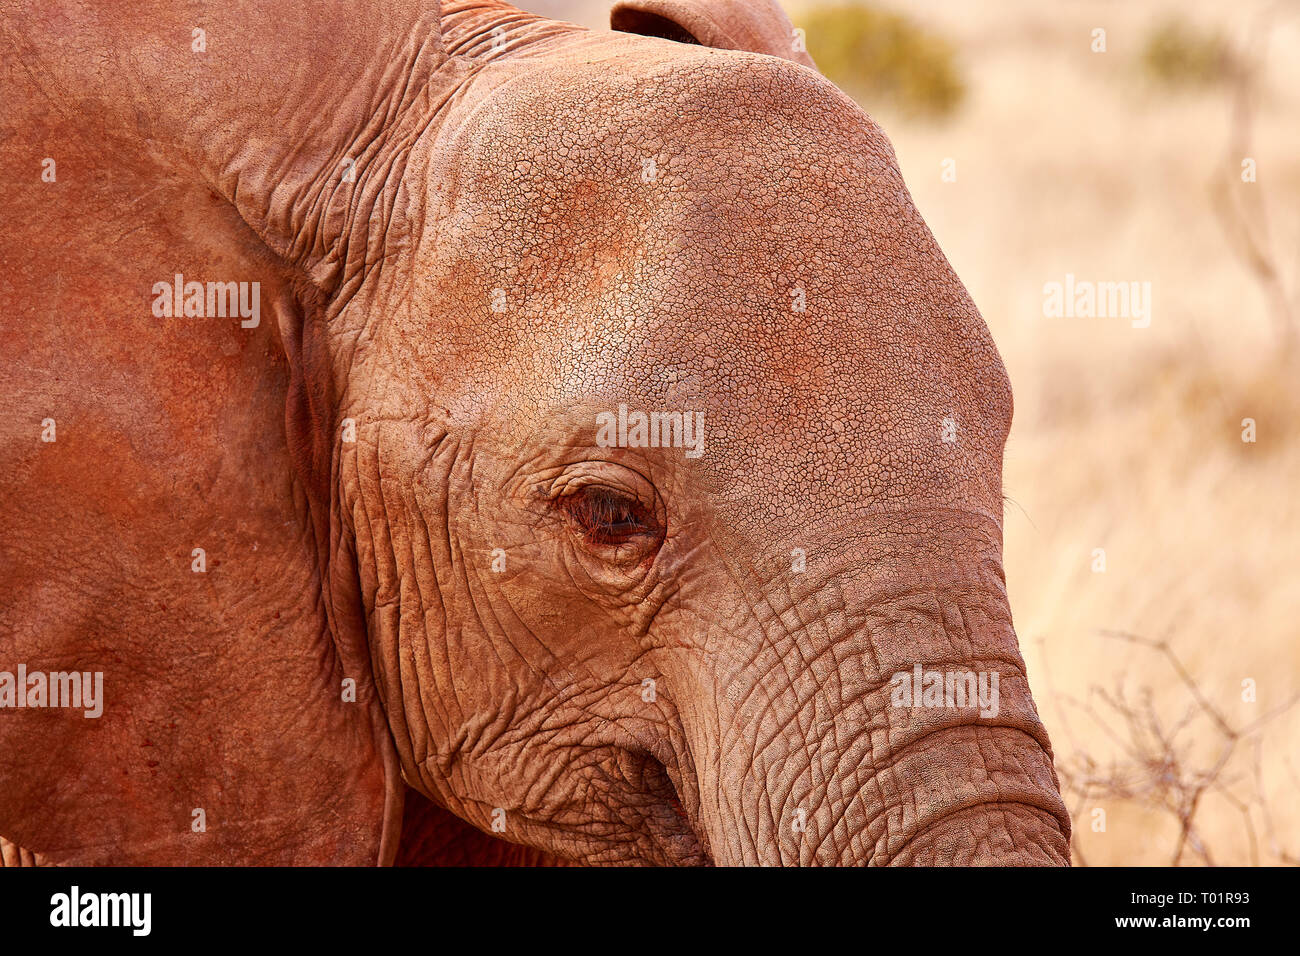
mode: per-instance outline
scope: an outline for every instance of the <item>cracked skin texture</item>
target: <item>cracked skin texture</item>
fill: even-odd
[[[985,324],[912,204],[884,132],[788,46],[788,25],[774,4],[649,0],[616,10],[615,24],[658,36],[589,32],[490,2],[314,7],[309,19],[237,4],[212,16],[204,59],[166,37],[188,35],[197,12],[160,3],[104,24],[77,4],[6,6],[0,31],[14,107],[2,160],[9,230],[0,238],[4,416],[0,435],[10,466],[0,478],[0,668],[103,670],[105,716],[29,710],[0,713],[0,828],[12,859],[72,863],[391,863],[1051,864],[1067,862],[1069,824],[1017,647],[1001,567],[1001,455],[1012,411],[1009,383]],[[261,282],[261,323],[152,317],[149,289],[179,272],[192,279]],[[914,665],[999,673],[1000,711],[890,707],[889,676]],[[598,446],[594,416],[618,407],[703,413],[704,451]],[[58,182],[40,182],[41,157],[57,158]],[[38,441],[45,417],[57,420],[57,441]],[[207,572],[190,571],[194,547],[206,549]]]

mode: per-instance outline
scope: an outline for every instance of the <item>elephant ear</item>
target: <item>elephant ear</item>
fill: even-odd
[[[698,44],[719,49],[739,50],[777,56],[814,68],[814,62],[805,50],[791,23],[776,0],[622,0],[611,10],[611,27],[617,31]]]
[[[296,12],[254,0],[236,0],[194,24],[182,6],[138,4],[108,18],[81,4],[62,5],[41,30],[21,31],[0,21],[0,39],[28,68],[7,85],[0,121],[0,173],[10,227],[0,230],[0,337],[6,344],[0,383],[0,584],[0,861],[76,864],[375,864],[395,858],[405,789],[367,648],[350,533],[341,529],[331,478],[342,440],[325,334],[327,289],[350,233],[349,209],[375,206],[389,184],[388,118],[410,115],[444,62],[437,6],[325,0]]]

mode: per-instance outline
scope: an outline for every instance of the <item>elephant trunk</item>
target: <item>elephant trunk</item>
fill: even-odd
[[[695,771],[696,830],[718,864],[916,864],[1068,864],[1070,820],[1059,794],[1047,734],[1034,708],[1007,606],[1000,563],[994,558],[960,558],[943,579],[933,571],[855,584],[840,578],[797,596],[785,588],[783,602],[769,588],[750,616],[761,623],[762,637],[729,643],[735,651],[694,672],[713,686],[696,688],[689,698],[707,703],[681,708]]]

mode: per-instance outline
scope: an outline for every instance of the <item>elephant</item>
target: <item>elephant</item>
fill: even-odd
[[[582,29],[491,0],[134,1],[108,14],[78,0],[4,0],[3,396],[0,588],[0,828],[4,862],[91,865],[1069,865],[1070,824],[1013,626],[1002,562],[1002,456],[1013,413],[1010,382],[988,327],[914,205],[885,132],[818,70],[776,0],[626,0],[613,6],[610,30]]]

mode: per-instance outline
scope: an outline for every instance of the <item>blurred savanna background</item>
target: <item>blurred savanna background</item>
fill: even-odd
[[[1075,816],[1075,863],[1091,865],[1300,864],[1300,503],[1300,0],[1078,0],[1055,4],[1038,0],[784,1],[821,70],[854,97],[891,137],[913,197],[992,329],[1013,381],[1017,408],[1004,471],[1006,569],[1016,624],[1041,714],[1051,733],[1066,799]],[[1075,281],[1151,283],[1150,326],[1138,329],[1129,318],[1047,317],[1044,285]],[[522,0],[525,9],[601,28],[607,23],[608,1]]]

